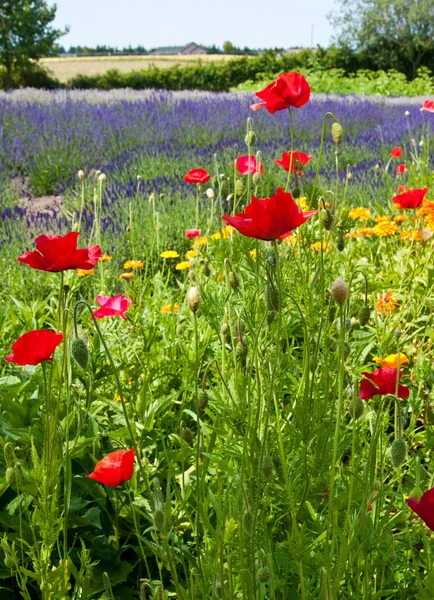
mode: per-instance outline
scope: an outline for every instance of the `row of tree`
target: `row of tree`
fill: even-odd
[[[434,71],[434,0],[337,0],[339,8],[328,16],[337,31],[333,47],[326,49],[318,48],[312,60],[317,60],[319,66],[326,65],[342,68],[349,73],[361,68],[386,70],[395,69],[407,75],[410,79],[416,77],[418,67],[425,66]],[[25,85],[33,71],[41,75],[41,68],[33,62],[42,57],[66,53],[65,49],[58,45],[57,41],[68,29],[61,30],[53,27],[57,6],[48,7],[46,0],[0,0],[0,64],[4,71],[4,86],[8,89],[15,85]],[[147,54],[145,47],[117,49],[105,46],[97,46],[93,49],[76,46],[68,51],[74,54]],[[245,54],[258,54],[262,51],[236,47],[230,42],[225,42],[221,50],[214,46],[209,48],[210,53]],[[276,48],[275,53],[283,50]]]

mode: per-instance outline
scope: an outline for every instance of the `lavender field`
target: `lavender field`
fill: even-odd
[[[256,97],[247,93],[20,91],[0,95],[0,243],[3,274],[0,283],[0,346],[5,358],[0,369],[0,558],[0,597],[49,600],[210,599],[280,600],[391,599],[431,600],[434,596],[434,462],[433,458],[434,228],[432,113],[420,109],[426,99],[312,95],[301,107],[275,112],[249,110]]]

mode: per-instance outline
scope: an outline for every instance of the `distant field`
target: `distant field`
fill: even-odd
[[[168,55],[166,56],[121,56],[46,58],[41,60],[41,64],[48,68],[56,78],[63,82],[67,81],[78,74],[83,75],[94,75],[101,74],[111,69],[117,69],[122,72],[127,72],[132,70],[145,69],[151,66],[162,68],[167,68],[177,64],[184,65],[190,65],[195,63],[199,60],[206,62],[217,62],[226,61],[234,57],[230,55],[193,55],[189,56],[181,55]]]

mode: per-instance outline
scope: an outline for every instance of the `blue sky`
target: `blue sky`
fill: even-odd
[[[221,46],[226,39],[238,46],[261,47],[279,47],[310,46],[313,25],[313,43],[327,46],[333,33],[326,17],[327,13],[337,7],[334,0],[221,0],[58,0],[55,25],[59,27],[70,25],[70,32],[59,41],[66,47],[73,45],[86,45],[93,46],[100,44],[115,46],[142,45],[147,48],[168,45],[181,45],[191,41],[208,45]]]

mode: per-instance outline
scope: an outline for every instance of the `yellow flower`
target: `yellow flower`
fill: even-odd
[[[222,233],[223,239],[227,239],[230,238],[232,230],[232,226],[228,225],[222,229]]]
[[[112,257],[107,254],[103,254],[98,260],[100,262],[108,261],[112,260]]]
[[[406,240],[417,241],[422,239],[422,236],[421,231],[417,230],[413,230],[413,231],[408,230],[406,231],[402,231],[401,236],[401,240]]]
[[[380,223],[380,222],[389,221],[391,220],[391,217],[388,215],[380,215],[375,218],[375,222]]]
[[[222,238],[222,234],[220,232],[216,232],[211,235],[211,238],[214,240],[220,240]]]
[[[166,259],[171,258],[175,258],[179,257],[179,253],[175,252],[177,251],[168,250],[167,251],[163,251],[160,255],[160,257]]]
[[[398,368],[398,354],[390,354],[385,359],[381,359],[377,357],[374,357],[373,360],[381,365],[381,367],[392,368]],[[399,353],[399,360],[400,366],[404,365],[404,364],[409,362],[408,358],[404,353]]]
[[[119,278],[124,279],[131,279],[135,276],[134,275],[133,273],[121,273],[119,276]]]
[[[404,222],[404,221],[408,220],[408,216],[406,215],[397,215],[396,217],[395,215],[394,221],[398,223]]]
[[[180,309],[180,305],[178,304],[174,304],[173,307],[173,313],[178,313]]]
[[[374,234],[383,237],[387,236],[392,235],[398,231],[398,226],[396,222],[391,221],[387,219],[377,223],[373,230]]]
[[[305,196],[303,196],[297,199],[296,198],[296,203],[302,210],[304,212],[308,211],[309,209],[307,202],[307,197]]]
[[[171,304],[167,304],[162,306],[160,311],[162,315],[163,314],[170,314],[171,312],[172,305]]]
[[[175,270],[182,270],[189,269],[191,266],[189,262],[185,261],[177,264],[175,268],[177,269]]]
[[[379,295],[376,304],[376,310],[381,313],[386,314],[392,313],[399,304],[399,301],[394,297],[392,292],[389,291]]]
[[[130,269],[141,268],[144,266],[142,261],[140,260],[129,260],[125,262],[123,266],[124,269]]]
[[[371,216],[370,210],[364,207],[357,207],[359,208],[354,208],[349,211],[348,216],[349,218],[354,219],[368,220]]]
[[[324,241],[321,243],[319,240],[318,242],[312,243],[310,247],[311,247],[311,249],[317,252],[321,251],[321,247],[323,251],[332,249],[332,245],[329,244]]]
[[[369,236],[374,234],[374,229],[372,228],[359,228],[357,232],[357,236]]]
[[[192,249],[192,250],[187,251],[185,255],[185,258],[189,259],[196,258],[196,257],[201,255],[201,253],[197,250]]]
[[[249,251],[249,253],[252,257],[254,261],[255,259],[256,261],[257,253],[256,249],[253,249]]]
[[[94,270],[93,268],[88,270],[84,269],[79,269],[77,270],[78,276],[82,277],[88,275],[95,275]]]
[[[201,247],[207,244],[208,244],[208,239],[206,236],[202,236],[197,238],[196,238],[192,246],[193,249]]]

